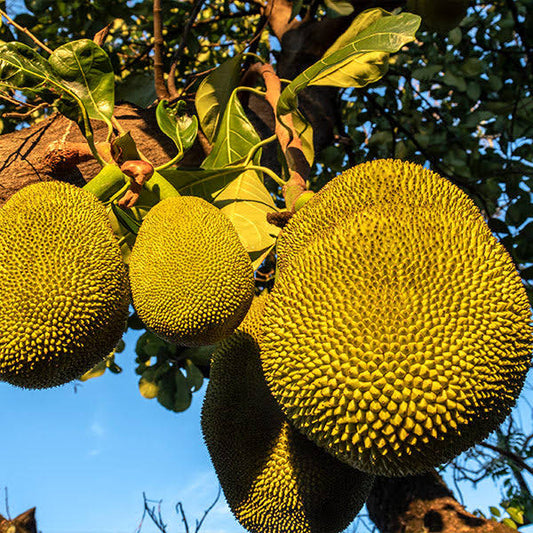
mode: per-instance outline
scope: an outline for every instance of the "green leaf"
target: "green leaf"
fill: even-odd
[[[509,234],[510,232],[508,225],[503,221],[499,219],[495,218],[492,218],[488,220],[488,225],[491,230],[496,233],[503,234]]]
[[[229,99],[221,121],[217,130],[211,153],[207,156],[202,165],[203,168],[208,169],[221,168],[238,162],[245,158],[247,155],[261,140],[257,132],[248,119],[240,102],[237,96],[237,90],[234,90]],[[260,157],[260,152],[259,150],[256,157]]]
[[[528,280],[532,280],[533,278],[533,266],[530,266],[520,271],[520,275],[522,278],[523,279]]]
[[[139,337],[136,346],[136,353],[144,359],[146,360],[153,357],[157,357],[162,355],[167,352],[167,343],[152,333],[148,331]]]
[[[223,63],[203,80],[199,87],[195,97],[195,104],[202,130],[210,142],[213,142],[221,117],[232,94],[239,82],[242,55],[237,55]]]
[[[56,103],[63,114],[77,123],[85,136],[92,139],[92,131],[87,111],[81,99],[66,85],[57,77],[49,63],[31,48],[21,43],[11,42],[0,45],[0,85],[33,93],[40,95],[46,101],[50,101],[51,91],[60,98]]]
[[[167,409],[173,411],[176,397],[176,382],[173,368],[169,368],[157,382],[159,388],[157,391],[157,399],[160,404]],[[144,378],[149,381],[149,378]]]
[[[118,84],[116,88],[116,101],[123,100],[145,108],[152,104],[157,98],[153,76],[143,73],[135,73],[128,76],[120,82]]]
[[[4,43],[0,45],[0,82],[11,88],[23,90],[26,89],[38,94],[45,90],[49,90],[50,86],[57,83],[56,79],[47,61],[30,47],[21,43],[13,42],[8,43]]]
[[[506,511],[512,519],[512,520],[518,524],[523,524],[524,522],[523,511],[514,507],[507,507]]]
[[[191,362],[198,366],[209,366],[212,355],[216,349],[216,345],[208,345],[206,346],[202,346],[190,348],[185,349],[179,353],[179,357],[191,360]]]
[[[237,167],[217,169],[195,169],[175,168],[169,168],[161,170],[160,174],[173,185],[180,195],[185,195],[198,196],[212,202],[214,194],[232,180],[238,177],[242,172],[246,170],[246,167],[241,166]]]
[[[403,13],[399,15],[392,15],[381,9],[371,9],[360,14],[352,23],[346,32],[327,50],[322,59],[307,69],[293,80],[283,91],[279,100],[277,110],[279,116],[297,109],[297,94],[309,85],[327,85],[341,87],[362,87],[381,78],[386,71],[388,54],[397,51],[404,45],[414,40],[416,31],[420,24],[420,17],[409,13]]]
[[[489,510],[493,516],[498,517],[502,516],[500,511],[497,507],[491,506],[490,505]]]
[[[343,16],[347,16],[354,12],[354,8],[352,4],[346,0],[325,0],[324,4],[326,8],[328,16],[332,18]]]
[[[512,519],[508,518],[505,518],[502,520],[502,524],[503,523],[511,528],[516,530],[518,529],[516,524]]]
[[[105,372],[107,367],[105,359],[96,365],[91,369],[83,374],[79,379],[80,381],[84,382],[94,378],[101,377]]]
[[[423,67],[418,68],[413,70],[412,73],[413,78],[417,79],[421,81],[429,81],[434,79],[438,74],[442,72],[443,66],[439,64],[430,64],[430,65]]]
[[[89,118],[106,121],[110,126],[114,108],[114,75],[110,60],[105,51],[89,39],[82,39],[65,44],[54,50],[49,59],[49,63],[55,73],[70,90],[80,98],[88,112]]]
[[[268,223],[267,214],[278,210],[270,194],[264,185],[257,172],[248,170],[219,190],[213,197],[213,204],[225,214],[233,224],[246,251],[250,254],[254,269],[258,268],[275,244],[276,239],[279,232],[279,228]]]
[[[292,3],[291,14],[288,22],[290,23],[299,13],[303,5],[303,0],[294,0]]]
[[[186,377],[182,373],[180,369],[175,369],[175,384],[176,384],[174,400],[172,410],[176,412],[181,412],[186,410],[190,405],[192,400],[192,396],[188,381]]]
[[[187,383],[189,387],[192,392],[198,391],[201,387],[203,383],[204,378],[202,373],[194,364],[191,360],[187,359],[185,363],[186,379]]]
[[[115,348],[114,352],[117,353],[121,353],[124,351],[125,347],[125,341],[124,343],[123,339],[120,339]]]
[[[167,100],[162,100],[158,105],[156,109],[156,117],[159,127],[167,136],[173,140],[176,145],[179,154],[182,154],[190,148],[194,142],[196,138],[198,130],[198,121],[196,116],[191,117],[181,111],[187,104],[183,101],[179,101],[169,106]]]

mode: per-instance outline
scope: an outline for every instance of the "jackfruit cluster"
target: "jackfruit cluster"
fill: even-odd
[[[280,274],[265,310],[261,348],[262,365],[269,388],[292,423],[315,443],[339,459],[368,473],[393,476],[423,472],[448,460],[483,439],[505,419],[520,392],[530,363],[532,336],[529,305],[523,285],[505,248],[494,238],[472,201],[455,185],[419,165],[393,160],[381,160],[360,165],[339,175],[293,216],[279,239]]]
[[[249,256],[241,243],[233,225],[221,211],[201,198],[189,197],[170,197],[155,205],[149,212],[141,226],[130,259],[130,280],[134,306],[143,323],[157,335],[170,342],[186,346],[195,346],[212,344],[231,334],[243,319],[252,301],[254,289],[253,269]]]
[[[130,299],[127,275],[118,244],[112,232],[104,206],[92,194],[68,184],[57,182],[44,182],[27,186],[16,193],[0,210],[0,380],[20,387],[37,389],[57,386],[77,378],[101,361],[115,348],[123,333]]]
[[[271,395],[263,377],[259,355],[258,337],[265,296],[256,298],[244,321],[236,332],[222,343],[212,358],[210,378],[202,411],[202,426],[205,440],[221,485],[231,510],[242,526],[252,533],[336,533],[349,525],[363,505],[369,493],[373,478],[337,460],[311,442],[290,425]]]

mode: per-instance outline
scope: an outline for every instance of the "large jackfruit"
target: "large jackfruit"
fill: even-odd
[[[70,185],[58,182],[46,182],[31,185],[20,190],[0,209],[0,380],[25,388],[43,388],[57,386],[79,377],[107,356],[114,348],[122,336],[128,314],[129,290],[127,275],[118,244],[111,229],[104,206],[92,194]]]
[[[153,207],[143,221],[130,258],[130,279],[134,306],[140,318],[150,330],[167,341],[186,346],[195,346],[212,344],[231,334],[244,317],[252,301],[254,289],[253,269],[250,258],[242,245],[232,223],[217,208],[199,197],[169,197]]]
[[[267,384],[291,421],[309,438],[341,460],[367,472],[392,476],[422,472],[450,459],[486,436],[504,420],[519,394],[530,364],[532,333],[528,301],[520,279],[507,252],[492,235],[472,201],[453,184],[423,167],[399,161],[385,160],[362,164],[343,173],[295,214],[283,232],[281,251],[292,241],[295,247],[286,260],[265,311],[261,355]]]
[[[237,331],[222,343],[212,360],[210,379],[202,411],[202,426],[207,446],[230,508],[241,525],[253,533],[333,533],[343,530],[351,522],[366,500],[373,478],[338,461],[309,441],[289,424],[269,392],[262,374],[257,338],[264,300],[263,295],[255,300],[249,313]]]

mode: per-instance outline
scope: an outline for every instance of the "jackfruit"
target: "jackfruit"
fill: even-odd
[[[484,438],[504,420],[518,397],[530,364],[532,333],[528,300],[519,277],[505,248],[494,238],[472,201],[455,185],[423,167],[401,161],[383,160],[362,164],[343,173],[292,217],[282,237],[296,245],[297,253],[291,252],[266,306],[261,341],[261,357],[267,383],[286,415],[301,432],[339,459],[370,473],[392,476],[422,472],[448,460]]]
[[[126,268],[123,263],[119,247],[110,227],[104,206],[90,193],[68,184],[57,182],[44,182],[27,186],[16,193],[0,210],[0,380],[21,387],[38,389],[57,386],[78,378],[106,357],[115,348],[125,328],[130,298]]]
[[[421,16],[424,24],[428,29],[442,33],[450,31],[458,25],[463,20],[467,13],[469,2],[468,0],[407,0],[406,9]]]
[[[256,299],[243,323],[233,335],[222,342],[220,347],[213,355],[210,378],[202,410],[202,426],[205,440],[221,485],[231,510],[242,526],[252,533],[334,533],[346,528],[362,507],[370,490],[373,478],[337,460],[313,444],[289,424],[269,392],[262,374],[257,338],[264,299],[263,295]]]
[[[186,346],[210,345],[231,334],[244,317],[252,301],[254,290],[253,270],[251,261],[230,221],[217,208],[200,198],[187,196],[167,198],[151,209],[141,225],[130,259],[130,280],[134,306],[143,323],[157,335],[170,342]]]

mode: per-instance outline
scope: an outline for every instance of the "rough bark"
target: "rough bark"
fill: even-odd
[[[35,506],[21,514],[12,520],[9,520],[0,515],[0,533],[37,533],[37,527],[35,517]]]
[[[505,524],[475,516],[467,511],[454,497],[452,492],[435,472],[425,474],[400,478],[377,477],[370,496],[367,501],[367,507],[370,517],[381,533],[510,533],[515,531]]]
[[[81,185],[93,178],[98,172],[100,167],[94,159],[83,161],[76,165],[67,165],[52,172],[45,158],[50,148],[57,142],[83,143],[84,139],[76,124],[62,116],[56,114],[30,127],[1,136],[0,153],[0,206],[19,189],[34,182],[55,179]],[[116,117],[124,128],[130,131],[141,151],[156,165],[165,162],[175,154],[175,148],[171,140],[159,130],[153,109],[142,109],[129,104],[117,106]],[[93,121],[96,141],[104,142],[107,129],[103,123]],[[197,151],[193,151],[188,157],[195,157]]]

